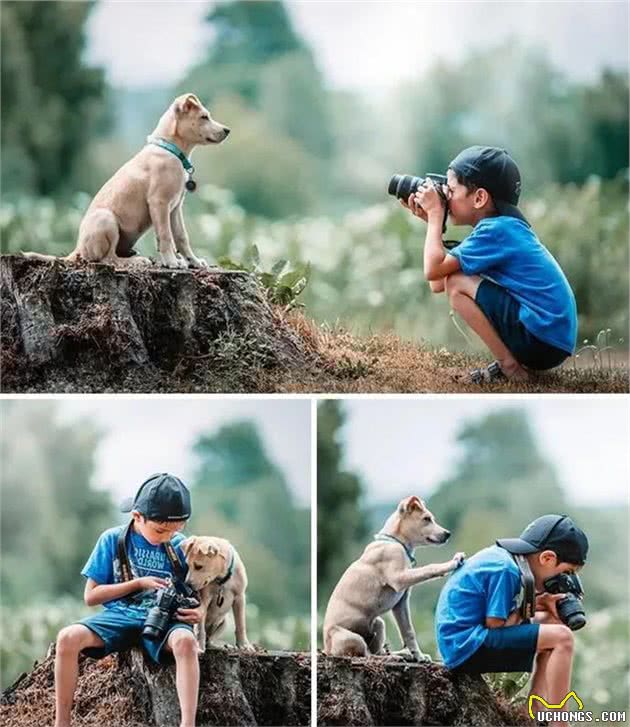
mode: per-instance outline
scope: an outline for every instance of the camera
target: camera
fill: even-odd
[[[149,611],[142,632],[143,637],[156,641],[162,639],[166,633],[170,624],[174,619],[177,608],[196,608],[200,603],[195,597],[195,591],[186,584],[181,584],[187,595],[180,594],[172,582],[165,589],[158,589],[156,603]]]
[[[438,193],[444,202],[447,203],[446,195],[444,194],[443,187],[447,182],[447,177],[439,174],[428,173],[425,177],[419,177],[408,175],[394,174],[390,180],[388,187],[388,194],[403,200],[406,202],[411,194],[416,192],[424,183],[427,178],[435,183]]]
[[[558,601],[556,605],[559,617],[564,624],[574,631],[578,630],[585,626],[586,622],[585,612],[582,601],[584,593],[581,582],[578,576],[564,573],[552,577],[544,581],[544,585],[545,591],[551,594],[557,594],[562,593],[567,594],[565,598]]]

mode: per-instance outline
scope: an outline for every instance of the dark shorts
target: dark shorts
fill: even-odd
[[[128,615],[112,609],[105,609],[99,613],[76,622],[87,627],[101,638],[104,642],[104,647],[91,647],[82,650],[86,655],[96,659],[102,658],[111,653],[124,651],[141,645],[155,663],[167,663],[173,660],[171,651],[163,651],[163,647],[172,631],[179,628],[184,628],[193,632],[192,625],[181,622],[173,622],[162,641],[153,641],[142,637],[142,630],[145,618]]]
[[[489,629],[483,644],[470,658],[453,670],[460,673],[474,674],[500,672],[532,672],[536,650],[540,624],[523,624],[512,626]]]
[[[536,370],[545,370],[553,368],[560,364],[571,354],[542,341],[529,332],[519,319],[520,303],[504,288],[491,281],[485,279],[480,283],[474,300],[481,309],[517,361],[528,368]]]

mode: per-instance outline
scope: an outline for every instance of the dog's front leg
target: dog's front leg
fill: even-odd
[[[245,598],[244,593],[234,599],[233,608],[233,612],[235,625],[236,647],[246,650],[253,650],[253,647],[248,640],[246,632]]]
[[[190,267],[197,268],[209,267],[207,261],[202,258],[196,257],[191,248],[183,216],[183,203],[180,203],[171,213],[171,223],[176,249],[184,258],[188,263]]]
[[[170,268],[188,267],[186,261],[182,258],[178,258],[175,254],[175,246],[172,233],[168,205],[168,200],[158,199],[149,201],[149,207],[152,223],[154,227],[157,240],[157,246],[160,264]]]
[[[417,642],[414,628],[411,619],[409,603],[409,598],[410,590],[407,590],[401,599],[392,609],[403,643],[408,652],[395,652],[408,659],[409,654],[414,661],[431,661],[431,657],[422,652]]]
[[[399,592],[407,589],[416,584],[436,578],[445,576],[459,567],[465,558],[465,553],[456,553],[452,560],[439,564],[432,564],[424,566],[404,569],[391,574],[388,579],[388,583],[395,591]]]

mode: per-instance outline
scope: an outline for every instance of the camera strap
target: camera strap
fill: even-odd
[[[127,542],[133,523],[132,519],[128,524],[119,534],[117,542],[117,552],[121,575],[123,581],[127,581],[131,580],[133,576],[127,550]],[[183,568],[177,552],[168,540],[164,545],[167,556],[171,564],[176,580],[182,584],[185,580],[185,576]]]
[[[519,569],[521,577],[522,593],[522,599],[519,609],[522,618],[528,620],[534,617],[535,612],[536,594],[534,577],[526,557],[520,554],[511,554]]]

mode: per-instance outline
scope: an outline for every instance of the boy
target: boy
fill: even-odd
[[[446,291],[452,307],[480,337],[498,361],[484,369],[477,369],[470,373],[474,384],[506,377],[523,380],[528,378],[527,369],[544,370],[557,366],[574,352],[577,334],[577,313],[574,295],[560,266],[538,239],[517,206],[522,186],[518,166],[504,149],[474,146],[464,150],[450,163],[444,192],[448,200],[449,216],[454,225],[473,225],[473,231],[461,244],[447,252],[442,243],[443,202],[430,181],[402,204],[428,223],[424,252],[424,273],[434,293]]]
[[[142,629],[149,609],[155,604],[157,589],[165,587],[177,570],[171,562],[171,556],[178,556],[182,577],[186,574],[186,561],[179,545],[185,538],[180,532],[191,513],[190,494],[183,482],[173,475],[163,473],[152,476],[141,485],[135,497],[126,499],[120,507],[123,512],[131,512],[133,519],[129,525],[111,528],[101,535],[82,572],[87,579],[84,596],[87,606],[104,605],[104,611],[62,629],[58,635],[55,662],[56,718],[55,727],[70,727],[71,709],[78,676],[78,655],[82,651],[95,659],[142,644],[152,660],[158,663],[176,659],[176,684],[181,712],[181,727],[194,727],[197,704],[199,680],[198,649],[191,624],[200,622],[200,609],[178,609],[177,620],[170,623],[162,640],[152,641],[142,637]],[[124,540],[130,574],[118,557],[119,535],[128,529]]]
[[[549,704],[560,704],[569,691],[573,656],[573,632],[559,619],[556,603],[566,597],[564,593],[552,595],[544,592],[544,580],[560,573],[573,574],[585,563],[588,549],[588,539],[569,517],[549,514],[538,518],[528,525],[519,538],[497,540],[496,545],[483,549],[467,561],[450,577],[441,592],[436,611],[436,636],[439,649],[448,668],[465,673],[512,672],[531,671],[536,660],[530,693],[543,697]],[[521,589],[521,575],[513,554],[524,555],[532,572],[536,594],[536,612],[533,619],[523,620],[516,602]]]

